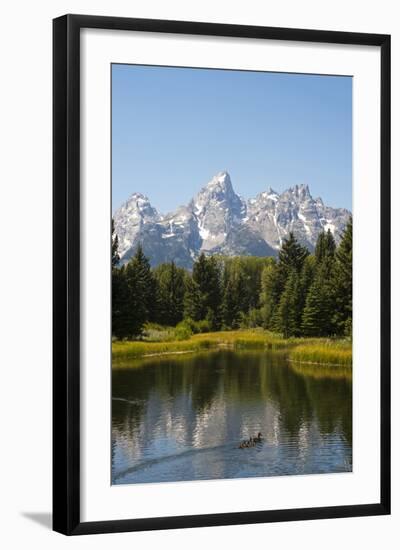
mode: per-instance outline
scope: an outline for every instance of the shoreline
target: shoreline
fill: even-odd
[[[303,364],[301,365],[307,364],[305,365],[322,366],[337,367],[344,368],[352,368],[352,364],[348,365],[348,364],[339,363],[323,362],[310,361],[304,360],[293,359],[289,357],[288,361],[292,363]]]
[[[287,353],[289,362],[313,365],[352,368],[352,347],[349,341],[324,338],[295,338],[285,339],[279,335],[265,331],[247,329],[249,330],[226,331],[196,334],[185,340],[161,341],[118,341],[112,343],[112,361],[116,363],[126,362],[130,360],[136,360],[173,355],[184,355],[192,353],[198,353],[221,349],[229,349],[238,351],[255,350]]]
[[[192,353],[196,353],[196,350],[192,349],[194,350],[171,351],[154,353],[145,354],[140,357],[138,357],[138,359],[143,358],[155,357],[173,355],[179,355]]]

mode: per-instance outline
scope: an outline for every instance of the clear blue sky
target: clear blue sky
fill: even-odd
[[[270,187],[280,192],[296,184],[307,183],[313,196],[321,196],[327,205],[352,209],[352,77],[305,75],[240,71],[112,65],[112,187],[113,211],[134,192],[144,193],[161,213],[165,213],[188,201],[219,171],[226,170],[230,173],[234,190],[246,199]]]

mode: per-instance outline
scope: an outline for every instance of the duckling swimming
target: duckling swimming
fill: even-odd
[[[239,444],[239,448],[247,448],[254,447],[259,443],[261,443],[263,439],[262,434],[261,432],[258,432],[257,436],[253,437],[248,438],[250,439],[244,440]]]
[[[256,437],[251,437],[247,440],[242,441],[239,445],[239,448],[244,448],[255,447],[258,442],[259,444],[262,440],[262,435],[260,431]]]

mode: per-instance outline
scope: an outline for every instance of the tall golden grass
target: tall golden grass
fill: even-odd
[[[289,352],[289,360],[296,362],[315,364],[328,364],[346,367],[352,367],[352,348],[351,343],[343,340],[331,340],[324,339],[317,343],[306,342],[296,346]]]
[[[251,349],[278,350],[287,351],[290,361],[314,364],[329,364],[350,367],[352,362],[352,352],[351,343],[341,340],[336,340],[312,338],[297,338],[285,339],[281,336],[261,329],[246,329],[242,330],[215,332],[196,334],[186,340],[144,341],[117,341],[112,343],[112,352],[113,364],[123,360],[177,353],[178,354],[223,348],[242,350]]]

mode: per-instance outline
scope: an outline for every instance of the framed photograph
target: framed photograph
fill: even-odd
[[[390,36],[385,35],[188,22],[68,15],[54,19],[54,432],[54,530],[68,535],[390,514]]]

